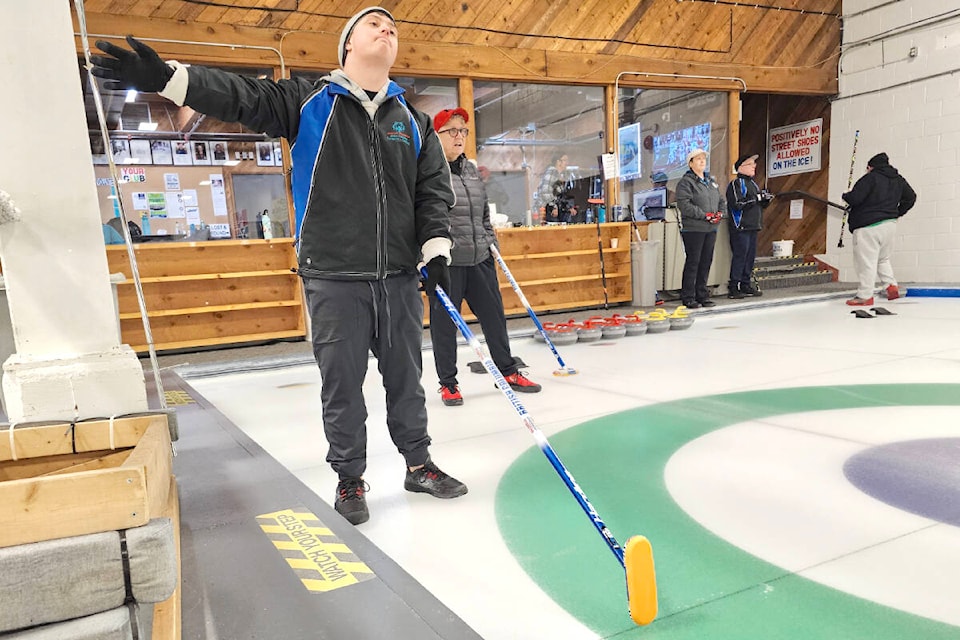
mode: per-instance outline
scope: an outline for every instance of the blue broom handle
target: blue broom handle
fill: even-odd
[[[533,310],[529,302],[523,293],[519,285],[513,276],[499,252],[495,246],[491,244],[490,251],[506,277],[540,333],[544,338],[546,343],[550,348],[561,367],[566,369],[569,368],[564,361]]]
[[[620,563],[625,569],[624,551],[576,481],[560,460],[543,433],[536,427],[531,416],[511,388],[504,377],[471,330],[442,287],[438,285],[435,290],[435,294],[469,345],[479,357],[484,367],[493,377],[497,386],[506,397],[536,441],[539,447],[592,522]],[[427,273],[425,267],[420,270],[421,275],[426,279]]]

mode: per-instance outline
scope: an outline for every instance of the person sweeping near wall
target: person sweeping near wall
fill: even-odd
[[[917,194],[904,177],[891,165],[887,154],[882,152],[870,158],[867,164],[867,173],[858,180],[852,190],[841,196],[849,205],[848,225],[853,239],[854,258],[859,284],[856,296],[845,303],[851,306],[873,306],[876,280],[878,276],[887,299],[893,300],[901,296],[890,259],[896,228],[896,221],[910,210],[916,202]]]
[[[488,199],[479,171],[464,155],[464,145],[469,132],[467,125],[470,116],[463,108],[441,110],[432,120],[451,171],[451,182],[457,201],[450,213],[450,228],[453,242],[449,287],[444,287],[457,311],[465,299],[479,321],[493,361],[514,391],[532,393],[539,392],[542,387],[521,374],[511,353],[497,275],[497,267],[489,248],[497,242],[490,218]],[[458,406],[464,404],[457,378],[457,329],[440,301],[431,296],[430,309],[430,330],[436,369],[441,386],[439,390],[443,403],[448,406]]]

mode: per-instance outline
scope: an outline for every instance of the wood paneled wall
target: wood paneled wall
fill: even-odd
[[[831,94],[837,92],[837,58],[839,54],[841,0],[781,0],[775,3],[754,4],[708,0],[562,0],[512,1],[384,0],[382,4],[396,16],[400,33],[400,48],[393,73],[402,74],[588,84],[612,84],[621,72],[634,71],[653,75],[625,76],[622,83],[634,85],[728,89],[740,88],[739,82],[719,78],[742,77],[748,91],[796,94]],[[162,55],[186,61],[244,65],[277,65],[310,69],[335,68],[338,37],[347,18],[370,3],[364,0],[85,0],[86,22],[91,33],[141,36],[176,41],[154,43]],[[248,48],[192,46],[185,41],[243,45]],[[714,77],[705,79],[677,78],[676,74]]]
[[[830,105],[825,97],[799,97],[747,94],[742,97],[742,120],[740,124],[740,154],[750,152],[759,154],[756,181],[762,188],[765,184],[767,135],[768,128],[775,128],[823,117],[823,138],[821,142],[821,170],[773,178],[766,182],[767,189],[775,194],[793,191],[804,191],[826,200],[828,191],[830,116]],[[764,228],[758,236],[757,255],[768,256],[772,254],[772,242],[779,240],[794,240],[794,254],[823,254],[826,249],[826,215],[842,215],[836,209],[809,199],[804,199],[804,212],[802,220],[790,220],[789,215],[790,200],[800,196],[789,196],[775,199],[764,212]]]

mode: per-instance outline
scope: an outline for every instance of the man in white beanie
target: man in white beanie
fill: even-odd
[[[313,351],[322,375],[323,426],[329,447],[326,459],[339,476],[334,506],[350,523],[359,524],[370,518],[366,503],[366,410],[362,389],[370,350],[378,358],[387,400],[387,428],[406,464],[405,489],[450,499],[467,493],[465,485],[442,471],[430,460],[421,354],[423,306],[418,287],[418,263],[427,265],[426,290],[434,294],[437,284],[449,289],[450,238],[448,212],[454,201],[445,155],[428,116],[407,105],[403,89],[388,77],[399,47],[394,17],[382,7],[368,7],[347,20],[337,50],[342,67],[314,84],[302,79],[256,80],[215,69],[163,61],[152,49],[128,36],[129,50],[101,41],[96,45],[109,56],[95,56],[92,74],[107,79],[106,88],[154,92],[199,112],[291,141],[292,181],[298,242],[298,262],[312,321]]]

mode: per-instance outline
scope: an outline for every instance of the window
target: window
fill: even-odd
[[[731,162],[728,156],[728,102],[726,93],[694,90],[679,90],[620,88],[618,98],[618,150],[621,169],[620,202],[628,212],[636,207],[634,200],[642,201],[649,189],[666,185],[668,201],[672,203],[675,184],[688,168],[686,161],[687,153],[694,147],[702,148],[708,152],[707,172],[714,176],[722,192],[726,187]]]
[[[525,222],[527,211],[557,206],[556,219],[565,216],[567,222],[585,222],[592,177],[599,175],[598,157],[603,151],[602,133],[604,128],[603,88],[597,87],[491,82],[478,82],[474,86],[478,164],[490,174],[488,186],[491,202],[498,198],[497,212],[507,214],[511,222]],[[555,160],[564,160],[561,168],[555,168]]]
[[[230,181],[223,178],[236,171],[273,174],[283,183],[283,166],[279,141],[248,129],[237,123],[228,123],[196,112],[188,107],[179,107],[159,95],[103,89],[103,80],[97,79],[110,141],[110,149],[123,183],[120,190],[125,216],[143,229],[144,239],[161,239],[164,235],[174,239],[196,238],[201,230],[210,227],[213,237],[232,237],[237,231],[236,209],[230,207]],[[105,223],[119,215],[119,199],[107,165],[107,156],[87,72],[81,63],[82,86],[102,219]],[[289,217],[285,191],[283,203],[270,203],[271,216],[274,221],[285,223]],[[272,70],[267,68],[219,68],[249,77],[272,77]]]

